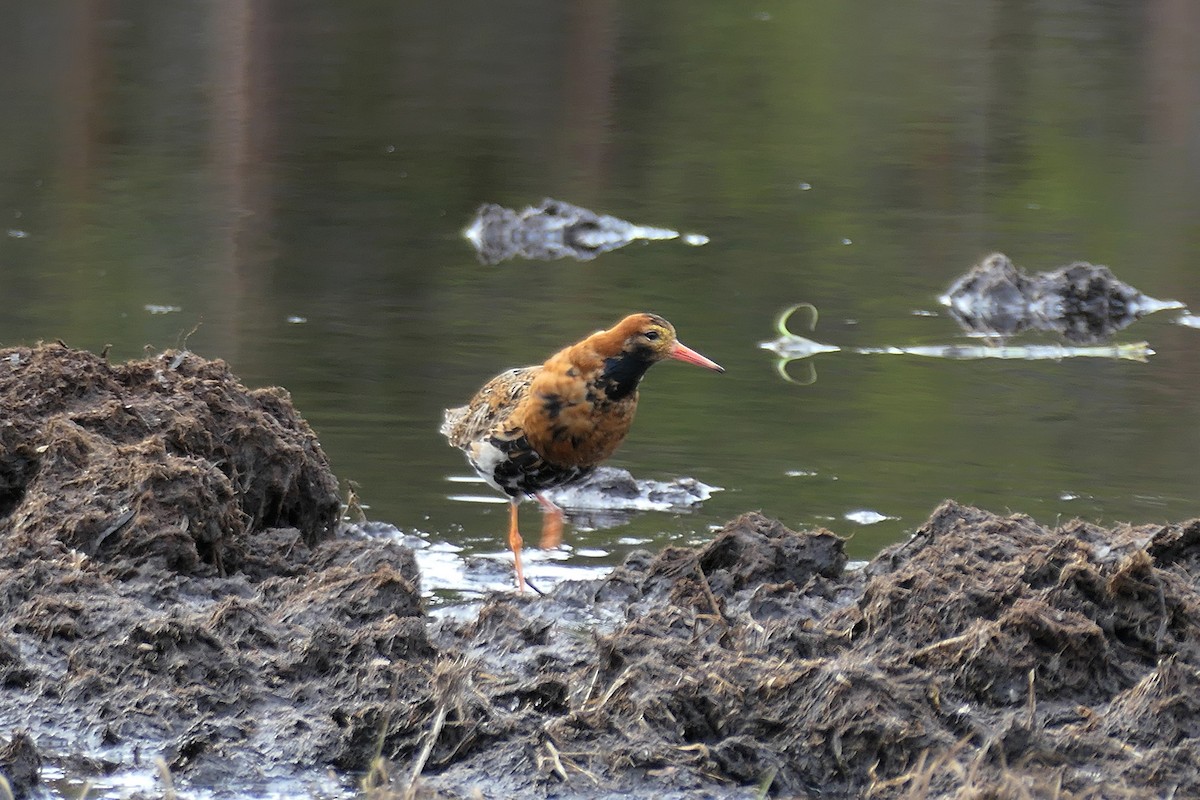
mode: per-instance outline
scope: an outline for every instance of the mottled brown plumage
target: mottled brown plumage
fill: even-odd
[[[520,537],[516,523],[516,504],[527,495],[536,496],[549,513],[547,529],[561,531],[561,513],[540,494],[542,490],[580,479],[613,454],[628,432],[636,412],[639,382],[651,365],[669,357],[723,372],[722,367],[679,343],[671,323],[651,313],[629,315],[612,328],[595,333],[553,355],[542,365],[508,370],[489,381],[466,406],[447,410],[441,430],[451,444],[463,450],[473,467],[487,482],[511,498],[510,544],[514,550],[519,588],[524,584],[520,561]]]

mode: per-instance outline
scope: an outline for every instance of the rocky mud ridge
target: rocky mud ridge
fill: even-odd
[[[1200,522],[1105,529],[1077,521],[1049,529],[1022,515],[1001,516],[946,501],[907,543],[890,547],[864,567],[848,569],[842,540],[822,529],[797,532],[755,513],[734,519],[704,547],[635,554],[605,579],[564,583],[546,596],[497,594],[466,615],[428,617],[412,552],[393,541],[338,528],[336,484],[313,434],[279,390],[246,390],[221,363],[178,352],[114,366],[99,356],[51,345],[0,352],[0,769],[20,796],[35,791],[39,764],[57,763],[77,774],[144,768],[161,755],[179,785],[215,788],[219,795],[259,796],[272,781],[292,781],[296,793],[330,767],[351,777],[383,759],[398,790],[415,774],[423,797],[670,798],[829,797],[833,798],[1200,797]]]

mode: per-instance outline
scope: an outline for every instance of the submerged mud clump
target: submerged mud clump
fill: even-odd
[[[940,299],[964,330],[982,335],[1008,337],[1029,330],[1054,332],[1070,343],[1092,344],[1106,340],[1146,315],[1157,311],[1183,307],[1176,301],[1160,301],[1117,279],[1107,266],[1076,262],[1051,271],[1028,274],[1001,253],[994,253],[955,280]]]
[[[601,465],[585,478],[577,482],[545,491],[543,495],[565,510],[572,527],[576,530],[594,530],[614,527],[626,523],[639,511],[687,511],[708,499],[721,488],[707,485],[691,477],[681,476],[668,480],[635,479],[628,470]]]
[[[424,791],[442,797],[685,798],[810,797],[857,798],[1200,797],[1200,522],[1104,529],[1078,521],[1051,530],[1022,515],[1004,517],[946,501],[907,542],[886,549],[867,565],[848,566],[843,540],[823,529],[798,532],[754,512],[731,521],[704,546],[635,553],[603,580],[565,582],[545,596],[504,593],[433,619],[424,612],[414,554],[391,538],[331,528],[332,477],[313,435],[280,393],[246,391],[221,364],[183,353],[114,367],[94,356],[54,346],[0,352],[1,472],[8,492],[0,529],[0,739],[0,771],[24,791],[37,783],[38,762],[66,765],[73,775],[146,768],[161,756],[178,784],[235,796],[306,795],[331,766],[350,781],[373,766],[371,781],[417,779]]]
[[[538,205],[516,210],[490,203],[481,206],[464,234],[474,247],[482,263],[492,265],[514,258],[544,261],[568,258],[580,261],[592,260],[601,254],[624,246],[638,240],[658,240],[679,238],[679,233],[673,230],[637,225],[609,215],[599,214],[563,201],[545,197]]]

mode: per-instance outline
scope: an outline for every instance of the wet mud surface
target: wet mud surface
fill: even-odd
[[[801,797],[1184,797],[1200,795],[1200,523],[1102,528],[1076,521],[1050,528],[1022,515],[1002,516],[946,501],[906,543],[888,548],[866,565],[848,566],[842,539],[824,530],[795,531],[753,512],[731,521],[703,547],[636,553],[604,579],[562,583],[547,595],[502,593],[454,613],[427,614],[413,553],[393,540],[338,527],[337,486],[314,435],[279,390],[246,390],[221,364],[174,352],[125,365],[54,345],[0,352],[0,770],[19,793],[35,791],[39,763],[95,775],[167,763],[176,784],[258,796],[282,779],[297,793],[331,768],[346,776],[364,773],[380,755],[396,788],[417,773],[422,797],[700,798]]]

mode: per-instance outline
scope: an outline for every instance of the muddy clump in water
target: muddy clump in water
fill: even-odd
[[[1027,330],[1051,332],[1074,344],[1093,344],[1105,341],[1144,316],[1161,310],[1183,308],[1178,301],[1160,301],[1117,279],[1108,267],[1080,261],[1050,271],[1028,274],[1000,252],[987,257],[954,281],[940,300],[950,311],[952,317],[968,332],[990,336],[1009,337]]]
[[[412,553],[392,539],[333,530],[334,483],[313,435],[280,393],[246,391],[221,363],[175,353],[114,368],[96,357],[54,346],[0,352],[1,472],[7,489],[0,539],[0,738],[29,737],[13,758],[31,787],[29,752],[79,773],[142,768],[161,754],[178,783],[229,795],[310,794],[328,767],[353,776],[382,756],[399,787],[415,774],[424,791],[446,797],[725,798],[816,796],[885,798],[1197,796],[1200,777],[1200,523],[1103,529],[1078,521],[1050,530],[1021,515],[1002,517],[947,501],[906,543],[888,548],[866,566],[848,567],[842,539],[824,530],[797,532],[756,513],[734,519],[705,546],[634,553],[606,579],[563,583],[547,596],[499,594],[457,614],[425,615]]]
[[[542,261],[570,258],[579,261],[586,261],[639,240],[658,240],[679,238],[679,233],[672,230],[639,225],[559,200],[545,198],[538,205],[516,210],[490,203],[481,206],[463,235],[474,246],[481,263],[492,265],[514,258]]]

